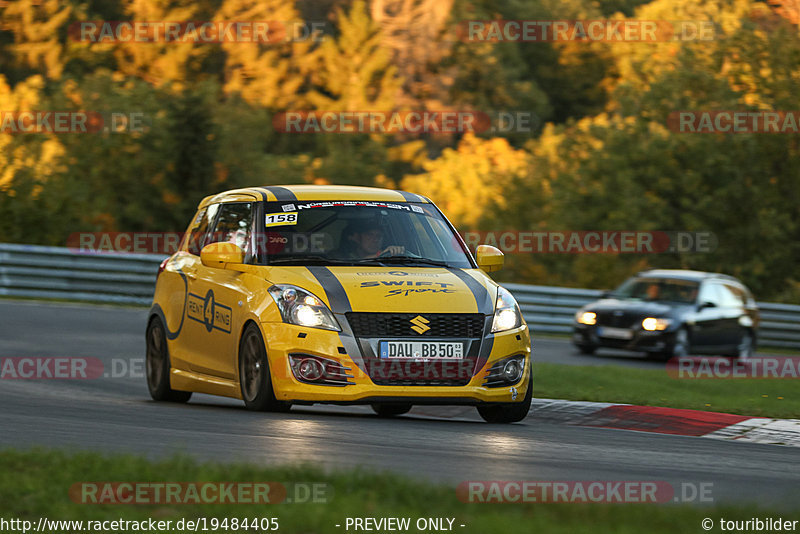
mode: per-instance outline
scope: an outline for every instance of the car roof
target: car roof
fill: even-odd
[[[335,201],[371,201],[394,202],[413,202],[432,203],[429,199],[423,196],[408,192],[381,188],[354,186],[330,185],[317,185],[305,184],[303,185],[289,185],[252,187],[230,190],[204,198],[200,205],[200,208],[212,203],[238,201]]]
[[[651,269],[653,270],[642,271],[636,274],[636,277],[647,277],[668,278],[697,281],[699,282],[708,279],[721,279],[741,283],[735,277],[719,273],[706,272],[693,270],[669,269]]]

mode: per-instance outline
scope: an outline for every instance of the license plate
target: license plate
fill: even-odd
[[[629,329],[606,327],[601,327],[597,329],[597,336],[602,337],[620,339],[632,339],[633,335],[633,331]]]
[[[463,359],[463,343],[457,342],[413,341],[381,341],[379,346],[380,358],[413,359]]]

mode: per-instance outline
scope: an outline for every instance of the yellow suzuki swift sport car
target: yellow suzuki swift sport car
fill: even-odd
[[[205,198],[192,219],[179,250],[161,264],[147,328],[146,376],[153,399],[184,402],[195,392],[242,399],[249,409],[282,411],[294,404],[370,404],[380,416],[405,414],[415,404],[474,404],[486,422],[507,423],[522,420],[529,411],[533,389],[529,331],[514,297],[485,274],[503,266],[503,254],[493,247],[479,246],[474,258],[453,226],[428,198],[409,193],[375,188],[309,185],[257,187],[230,191]]]

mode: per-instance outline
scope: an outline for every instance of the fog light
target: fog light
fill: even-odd
[[[505,365],[503,369],[502,375],[505,380],[511,383],[519,381],[522,376],[523,368],[519,360],[514,359],[508,361]]]
[[[324,370],[321,363],[314,359],[308,358],[300,362],[297,367],[297,373],[299,378],[308,381],[314,381],[318,380],[323,376]]]

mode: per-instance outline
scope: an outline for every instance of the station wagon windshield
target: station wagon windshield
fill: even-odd
[[[654,301],[660,301],[684,303],[694,303],[696,298],[699,285],[696,281],[662,278],[634,278],[625,282],[610,294],[615,298]]]
[[[460,239],[436,208],[427,203],[400,203],[369,201],[296,201],[292,202],[268,202],[264,204],[263,234],[259,237],[259,263],[271,265],[356,265],[442,267],[469,268],[473,266]]]

